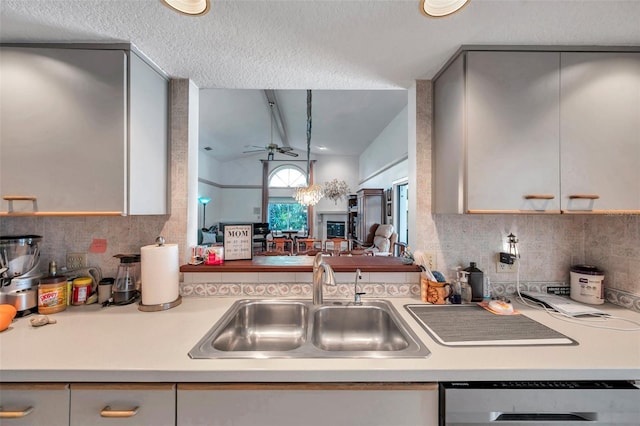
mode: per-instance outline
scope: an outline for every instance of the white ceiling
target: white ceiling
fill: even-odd
[[[326,0],[272,0],[252,1],[238,0],[212,1],[211,11],[203,17],[188,17],[173,12],[156,0],[1,0],[0,5],[0,41],[5,42],[132,42],[172,77],[191,78],[199,88],[256,89],[314,89],[314,123],[311,145],[350,146],[349,154],[359,154],[363,147],[362,139],[387,124],[398,113],[397,94],[387,93],[392,99],[388,108],[384,93],[352,92],[353,98],[346,97],[344,92],[324,93],[319,89],[350,90],[407,89],[415,79],[431,78],[462,44],[608,45],[640,45],[640,0],[473,0],[462,11],[446,18],[427,18],[419,12],[419,0]],[[234,139],[228,153],[244,150],[244,145],[265,145],[269,138],[268,106],[261,90],[226,95],[225,111],[203,109],[202,116],[218,115],[224,127],[202,132],[201,145],[229,144],[223,141]],[[292,146],[305,151],[306,99],[303,90],[276,91],[289,130]],[[203,93],[202,104],[217,104],[207,93]],[[263,118],[250,118],[257,108],[262,111]],[[232,130],[233,125],[247,131]],[[323,129],[323,121],[332,124]],[[333,112],[326,117],[322,111]],[[338,123],[340,116],[348,119]]]

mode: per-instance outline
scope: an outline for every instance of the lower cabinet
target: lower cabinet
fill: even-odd
[[[438,424],[438,384],[406,383],[345,384],[335,383],[304,384],[288,383],[258,384],[177,384],[177,425],[188,425],[281,426],[315,426],[338,425],[361,426],[426,426]]]
[[[93,425],[144,425],[164,426],[175,425],[175,384],[71,384],[70,426]]]
[[[429,426],[438,424],[438,387],[436,383],[243,383],[233,384],[187,383],[181,384],[165,383],[43,383],[0,383],[0,425],[68,426],[84,425],[150,425],[159,426],[168,425],[189,426],[193,425],[276,426],[315,426],[338,425],[361,426]]]
[[[40,426],[44,425],[57,426],[69,425],[69,412],[70,388],[68,384],[62,383],[11,383],[7,384],[0,384],[0,425],[21,426]]]

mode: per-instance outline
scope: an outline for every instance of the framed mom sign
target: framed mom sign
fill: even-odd
[[[252,259],[252,250],[253,228],[253,224],[225,224],[223,228],[224,240],[224,260],[235,260]]]

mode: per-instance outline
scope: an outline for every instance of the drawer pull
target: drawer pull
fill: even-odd
[[[11,418],[15,419],[16,418],[20,418],[24,417],[28,415],[33,411],[33,407],[27,407],[26,409],[18,411],[6,411],[1,408],[3,407],[0,407],[0,418],[3,418],[7,419]]]
[[[596,200],[600,198],[599,195],[595,194],[572,194],[574,195],[569,195],[569,198],[572,199],[581,199]]]
[[[14,201],[31,201],[32,203],[33,212],[29,212],[28,214],[32,214],[38,211],[37,197],[33,196],[11,195],[6,195],[2,198],[8,202],[8,213],[14,213],[14,204],[13,206]]]
[[[112,410],[110,406],[105,406],[100,413],[101,417],[118,418],[127,418],[135,416],[137,414],[139,407],[135,407],[130,410]]]
[[[528,200],[532,199],[543,200],[550,200],[555,198],[555,196],[550,194],[526,194],[528,195],[524,195],[524,198]]]
[[[33,201],[37,200],[35,196],[30,196],[10,195],[6,195],[8,196],[3,196],[3,199],[7,201]]]

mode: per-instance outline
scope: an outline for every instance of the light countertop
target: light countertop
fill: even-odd
[[[97,305],[74,307],[52,316],[58,323],[36,328],[30,326],[29,317],[15,319],[9,329],[0,333],[0,381],[5,382],[330,382],[426,382],[468,380],[557,380],[640,379],[640,331],[625,332],[587,327],[557,319],[542,311],[538,311],[516,304],[516,308],[533,319],[577,341],[578,346],[472,347],[448,347],[436,343],[405,310],[404,305],[419,303],[418,299],[400,298],[387,298],[432,353],[428,358],[416,359],[190,359],[187,353],[238,298],[186,297],[180,306],[163,312],[141,312],[133,305],[102,308]],[[640,314],[614,305],[606,304],[598,307],[614,315],[640,322]],[[607,326],[633,328],[631,323],[608,319]]]

